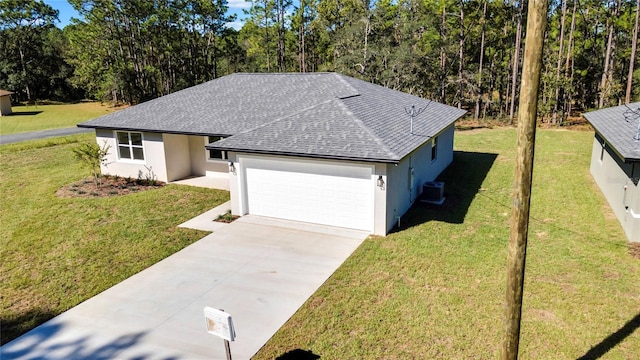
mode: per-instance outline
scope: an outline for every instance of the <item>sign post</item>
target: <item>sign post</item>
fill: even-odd
[[[207,332],[222,338],[224,342],[227,360],[231,360],[230,341],[234,341],[236,336],[234,327],[231,315],[225,312],[221,309],[217,309],[205,306],[204,311]]]

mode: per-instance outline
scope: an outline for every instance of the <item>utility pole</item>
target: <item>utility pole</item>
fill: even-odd
[[[519,100],[516,162],[515,177],[512,201],[511,226],[507,268],[506,310],[504,327],[505,331],[502,353],[502,360],[517,360],[518,354],[526,254],[534,155],[537,106],[542,59],[543,43],[547,19],[547,0],[530,0],[528,6],[528,13],[521,85]]]

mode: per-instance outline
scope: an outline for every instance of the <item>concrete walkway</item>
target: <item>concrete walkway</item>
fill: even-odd
[[[237,337],[231,344],[233,359],[250,359],[362,242],[368,235],[362,232],[247,215],[231,224],[219,226],[215,232],[175,254],[77,306],[0,348],[1,359],[226,359],[223,341],[206,332],[203,311],[205,306],[222,308],[233,316]]]
[[[212,188],[216,189],[229,190],[229,177],[228,173],[216,173],[212,172],[205,176],[192,176],[182,179],[170,182],[174,184],[194,186],[199,187]]]
[[[220,222],[214,221],[219,216],[224,214],[231,209],[231,205],[230,201],[228,201],[202,214],[177,226],[180,227],[194,229],[198,230],[214,232],[231,224]]]

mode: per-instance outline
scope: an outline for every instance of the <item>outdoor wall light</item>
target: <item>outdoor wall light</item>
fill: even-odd
[[[230,161],[228,162],[229,172],[234,173],[235,173],[235,166],[233,162]]]
[[[378,179],[377,180],[377,185],[380,189],[384,190],[384,187],[385,183],[383,179],[382,175],[379,175]]]

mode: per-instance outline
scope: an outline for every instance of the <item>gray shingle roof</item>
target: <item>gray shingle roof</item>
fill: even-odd
[[[626,162],[635,162],[640,161],[640,141],[633,139],[637,134],[639,118],[635,117],[629,117],[625,118],[625,113],[630,114],[629,108],[636,111],[640,108],[640,102],[630,104],[602,109],[584,114],[584,116],[589,122],[602,137],[620,156]]]
[[[228,135],[229,137],[209,146],[216,149],[264,153],[275,153],[305,156],[396,162],[449,126],[463,115],[465,111],[335,73],[232,74],[77,125],[83,127],[210,135]],[[428,105],[425,111],[414,119],[414,135],[410,134],[410,120],[404,109],[413,105],[419,108]]]

